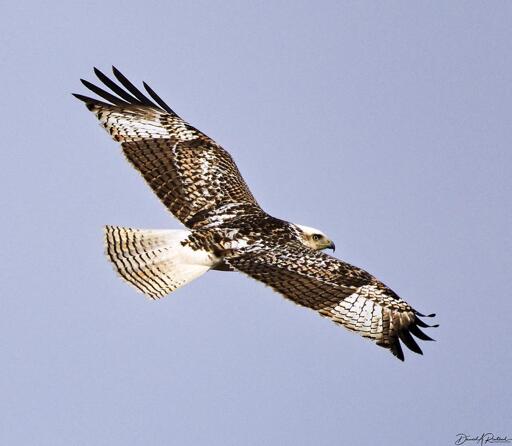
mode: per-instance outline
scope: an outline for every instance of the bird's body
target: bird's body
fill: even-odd
[[[334,247],[333,242],[321,231],[276,218],[263,211],[251,193],[229,153],[208,137],[184,121],[165,104],[148,85],[143,84],[152,100],[147,97],[114,68],[114,74],[122,87],[95,69],[98,78],[117,96],[86,81],[84,85],[108,102],[77,95],[97,117],[113,139],[121,143],[125,155],[171,212],[186,226],[188,230],[141,230],[110,226],[106,226],[105,237],[107,255],[121,276],[145,294],[154,299],[162,297],[212,269],[224,271],[238,271],[266,284],[297,304],[311,308],[334,321],[390,350],[394,355],[403,360],[403,354],[399,339],[413,351],[422,353],[411,333],[420,339],[431,340],[418,328],[428,326],[419,319],[419,314],[385,285],[367,272],[326,254],[321,250]]]

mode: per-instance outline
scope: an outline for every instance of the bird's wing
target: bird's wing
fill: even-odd
[[[378,345],[388,349],[402,361],[404,357],[400,340],[412,351],[421,354],[423,353],[411,334],[422,340],[432,340],[418,327],[429,327],[418,316],[423,316],[396,295],[392,290],[365,271],[321,252],[309,249],[297,242],[281,246],[262,247],[224,259],[232,267],[269,286],[297,304],[316,310],[323,316],[346,328],[374,341]]]
[[[196,228],[226,220],[241,214],[259,213],[261,210],[241,175],[230,154],[207,136],[184,121],[144,82],[144,86],[151,99],[140,91],[113,67],[113,73],[120,85],[95,68],[96,77],[112,92],[107,91],[83,79],[82,84],[106,101],[94,99],[78,94],[73,95],[85,103],[88,109],[94,113],[115,141],[119,141],[127,158],[142,175],[153,190],[168,208],[182,223],[191,228]]]

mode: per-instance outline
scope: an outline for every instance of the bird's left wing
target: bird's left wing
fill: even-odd
[[[113,72],[118,84],[95,68],[95,73],[99,79],[110,91],[105,90],[83,79],[84,85],[104,100],[100,100],[77,94],[73,95],[86,104],[87,108],[94,113],[113,139],[121,143],[123,151],[127,158],[142,175],[152,189],[174,215],[189,228],[197,228],[241,215],[256,214],[262,211],[247,186],[230,154],[210,138],[184,121],[144,82],[144,86],[151,100],[113,67]]]
[[[234,268],[271,287],[285,297],[300,305],[316,310],[323,316],[346,328],[374,341],[378,345],[388,349],[402,361],[404,357],[400,340],[412,351],[421,354],[423,353],[411,334],[422,340],[433,340],[418,328],[428,326],[418,316],[423,316],[396,295],[392,290],[365,271],[321,252],[309,249],[297,242],[281,246],[262,247],[224,259]]]

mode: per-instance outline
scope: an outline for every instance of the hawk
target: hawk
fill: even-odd
[[[324,253],[324,249],[334,249],[335,245],[322,231],[276,218],[268,214],[259,206],[229,153],[206,135],[183,120],[144,82],[145,95],[113,66],[113,73],[117,83],[95,68],[94,73],[110,92],[85,80],[80,81],[102,100],[75,94],[98,119],[114,140],[119,142],[127,159],[139,172],[168,209],[188,229],[176,230],[150,230],[113,226],[105,226],[106,254],[121,277],[152,299],[158,299],[183,286],[210,270],[237,271],[264,283],[296,304],[316,310],[319,314],[391,351],[399,360],[404,360],[401,342],[415,353],[423,354],[412,335],[421,340],[432,340],[420,328],[436,326],[426,324],[420,317],[428,317],[415,310],[388,287],[366,271]]]

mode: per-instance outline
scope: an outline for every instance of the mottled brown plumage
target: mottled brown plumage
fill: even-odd
[[[157,299],[184,285],[210,269],[237,270],[269,286],[297,304],[316,310],[320,314],[388,349],[400,359],[404,359],[400,341],[416,353],[423,353],[411,335],[423,340],[431,340],[419,327],[427,327],[417,312],[385,285],[367,272],[326,254],[321,249],[334,248],[334,244],[320,231],[287,222],[270,216],[259,207],[229,153],[208,137],[184,121],[144,82],[145,88],[151,100],[114,68],[112,72],[122,87],[95,68],[97,77],[112,93],[84,80],[84,85],[107,102],[76,94],[97,117],[113,139],[121,143],[124,154],[170,211],[190,230],[140,230],[110,226],[106,227],[105,236],[106,252],[116,269],[123,278],[149,297]]]

